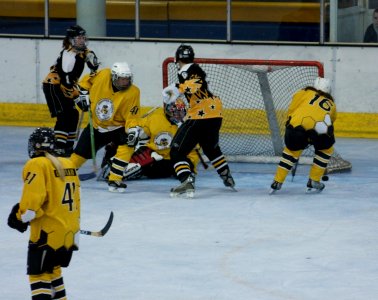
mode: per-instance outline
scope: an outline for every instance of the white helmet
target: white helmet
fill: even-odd
[[[111,68],[112,82],[118,89],[123,90],[127,88],[132,84],[133,80],[133,75],[127,62],[115,62]],[[118,82],[116,81],[120,78],[128,78],[130,81],[128,85],[126,86],[119,86]]]
[[[323,92],[326,93],[330,94],[331,92],[331,81],[329,79],[325,78],[317,77],[314,82],[314,88]]]

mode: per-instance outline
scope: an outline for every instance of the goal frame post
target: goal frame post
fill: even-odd
[[[206,58],[197,58],[193,61],[198,64],[205,64],[235,66],[250,72],[256,73],[259,84],[263,102],[265,108],[268,127],[271,138],[274,154],[274,156],[279,157],[282,153],[284,147],[276,109],[274,104],[273,97],[267,74],[281,69],[293,67],[308,67],[317,68],[318,77],[324,77],[324,68],[322,63],[318,61],[288,60],[268,60],[246,59],[228,59]],[[169,65],[175,62],[174,57],[169,57],[164,60],[162,65],[163,77],[163,88],[169,85]],[[246,160],[249,161],[259,161],[260,159],[253,156],[251,157],[228,157],[232,160],[233,159],[240,161]],[[264,161],[267,158],[263,158]]]

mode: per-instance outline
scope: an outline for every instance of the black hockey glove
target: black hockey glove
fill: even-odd
[[[77,105],[83,112],[87,112],[89,110],[90,102],[89,96],[89,92],[85,90],[80,90],[80,95],[74,100]]]
[[[95,73],[97,70],[100,64],[97,57],[94,52],[90,50],[86,54],[85,62],[86,62],[88,67],[91,71],[91,73]]]
[[[12,210],[8,218],[8,226],[12,228],[17,230],[22,233],[26,231],[28,227],[29,223],[25,223],[17,219],[16,213],[18,212],[19,208],[19,203],[17,203],[17,204],[13,206]]]

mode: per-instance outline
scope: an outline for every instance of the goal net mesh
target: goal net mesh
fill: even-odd
[[[285,61],[218,59],[196,59],[196,61],[206,73],[210,91],[221,98],[223,105],[223,114],[224,118],[220,135],[220,146],[229,161],[275,163],[279,161],[284,145],[284,136],[287,109],[295,92],[307,86],[311,86],[317,76],[323,76],[323,67],[320,62],[312,61]],[[163,64],[163,86],[177,82],[177,69],[172,58],[167,58]],[[335,151],[327,168],[328,173],[351,170],[351,163],[345,160]],[[314,151],[312,146],[304,150],[299,163],[311,164]]]

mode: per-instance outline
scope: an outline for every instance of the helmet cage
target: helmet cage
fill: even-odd
[[[69,41],[74,49],[81,51],[85,50],[87,47],[88,42],[86,32],[81,26],[75,25],[76,26],[72,26],[66,30],[66,35],[69,40]]]
[[[184,118],[186,114],[186,108],[185,103],[180,99],[178,99],[174,102],[170,102],[172,103],[165,104],[165,108],[164,108],[167,119],[172,123],[178,125],[182,123]]]
[[[43,155],[45,151],[46,152],[52,153],[54,151],[55,145],[55,135],[54,131],[50,128],[46,127],[39,127],[34,130],[30,136],[28,142],[28,153],[30,158],[37,157]]]

